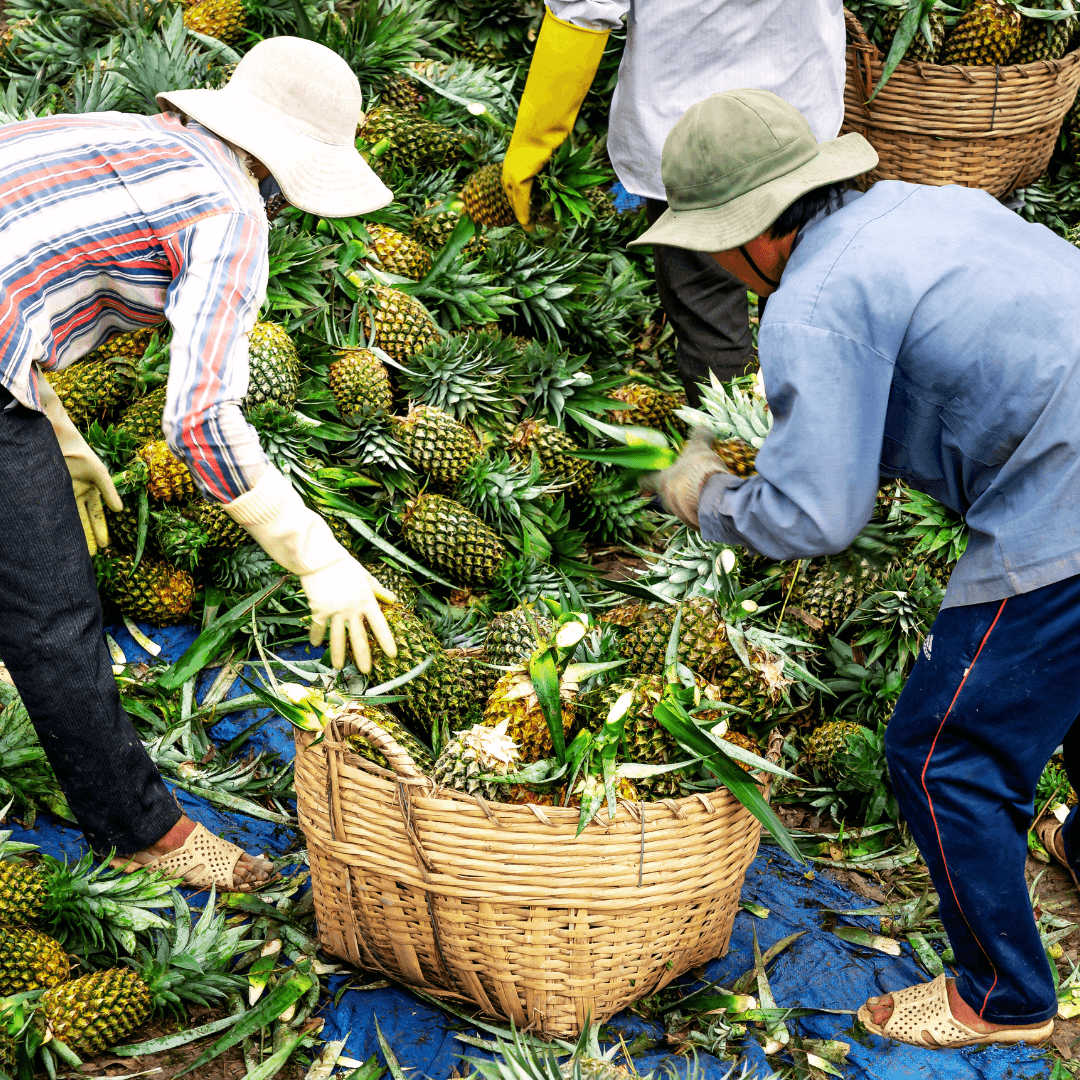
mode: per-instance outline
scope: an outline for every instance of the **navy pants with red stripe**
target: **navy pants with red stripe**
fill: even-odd
[[[1040,943],[1025,880],[1026,842],[1039,775],[1059,744],[1064,744],[1066,769],[1074,786],[1080,787],[1080,579],[1076,576],[1007,600],[941,610],[887,727],[886,750],[893,784],[902,811],[929,869],[940,899],[940,915],[956,956],[957,986],[962,998],[989,1023],[1036,1023],[1056,1014],[1056,995],[1049,964]],[[1080,826],[1074,809],[1064,829],[1066,851],[1075,871],[1080,872]]]

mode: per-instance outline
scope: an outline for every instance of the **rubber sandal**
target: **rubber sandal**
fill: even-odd
[[[1080,892],[1080,881],[1067,860],[1061,835],[1062,824],[1054,816],[1049,816],[1038,823],[1036,827],[1036,835],[1046,850],[1057,862],[1068,870],[1076,888]]]
[[[237,881],[234,873],[236,865],[245,853],[244,849],[213,834],[202,825],[197,823],[185,842],[181,847],[148,863],[135,863],[130,858],[118,857],[111,860],[111,866],[131,874],[140,870],[164,872],[168,877],[181,879],[185,885],[200,888],[208,888],[213,885],[219,889],[242,892],[252,891],[257,886]]]
[[[955,1019],[950,1008],[946,977],[943,973],[932,981],[892,993],[893,1012],[881,1027],[874,1023],[869,1003],[863,1005],[856,1015],[868,1030],[880,1036],[927,1049],[951,1049],[990,1043],[1011,1045],[1023,1042],[1035,1045],[1044,1042],[1052,1035],[1054,1028],[1053,1017],[1040,1027],[1006,1028],[987,1033],[976,1031]]]

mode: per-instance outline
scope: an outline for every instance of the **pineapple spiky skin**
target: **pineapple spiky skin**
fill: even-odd
[[[227,44],[234,44],[243,38],[246,27],[246,10],[241,0],[203,0],[186,7],[183,16],[183,23],[185,28],[208,35]]]
[[[622,639],[619,646],[620,654],[629,661],[628,670],[635,674],[663,674],[667,647],[677,610],[683,611],[677,660],[696,674],[712,683],[724,675],[736,657],[727,637],[722,612],[713,602],[702,596],[681,603],[647,611],[641,622]]]
[[[400,112],[415,112],[425,103],[426,97],[414,80],[403,74],[399,74],[389,78],[381,90],[381,102]]]
[[[117,334],[87,356],[87,360],[121,359],[131,365],[142,359],[150,344],[154,333],[158,331],[159,327],[154,326]]]
[[[542,638],[549,636],[553,629],[553,621],[541,607],[526,603],[496,615],[490,621],[485,642],[485,650],[491,663],[500,667],[515,667],[528,661],[537,647],[537,640],[533,630],[534,624]]]
[[[0,926],[36,926],[41,920],[48,893],[46,877],[38,868],[15,862],[0,861]]]
[[[685,393],[666,393],[645,383],[627,383],[611,392],[610,397],[627,405],[627,409],[614,411],[609,414],[610,421],[614,424],[644,426],[664,431],[672,427],[684,434],[687,426],[675,414],[676,410],[686,405]]]
[[[641,601],[633,600],[604,610],[598,613],[598,620],[624,631],[628,631],[639,623],[648,609],[646,604]]]
[[[99,589],[124,615],[159,626],[171,625],[181,621],[188,615],[195,598],[195,585],[191,574],[167,563],[145,557],[134,567],[132,558],[126,555],[98,556],[97,563]]]
[[[405,418],[394,418],[391,422],[395,438],[407,458],[421,471],[440,484],[455,486],[472,463],[482,453],[479,441],[469,428],[453,419],[449,414],[431,406],[420,405],[412,407]]]
[[[554,753],[554,746],[549,729],[527,671],[507,672],[499,679],[484,710],[483,719],[484,726],[495,727],[507,721],[506,735],[518,745],[522,763],[527,764],[549,757]],[[562,718],[565,740],[569,743],[578,723],[578,713],[575,689],[564,684],[559,686],[562,705]]]
[[[929,12],[929,21],[932,43],[928,43],[921,28],[917,31],[904,55],[904,60],[931,63],[936,63],[941,49],[946,27],[944,14],[935,8]],[[890,8],[885,14],[882,27],[883,39],[882,47],[883,53],[887,55],[904,14],[901,9]]]
[[[130,967],[92,972],[47,990],[40,999],[42,1008],[54,1035],[78,1054],[85,1055],[97,1053],[120,1042],[145,1022],[152,1010],[152,995],[145,982]]]
[[[812,732],[806,744],[806,752],[811,764],[818,768],[827,779],[834,781],[840,778],[840,772],[834,761],[836,756],[846,751],[849,739],[865,730],[860,724],[851,721],[835,720],[821,725]]]
[[[69,964],[67,954],[58,942],[44,934],[32,929],[0,926],[0,997],[41,988],[49,988],[67,981],[69,974]]]
[[[461,197],[466,213],[475,223],[489,227],[506,227],[516,224],[517,218],[504,189],[502,179],[502,163],[493,163],[481,167],[468,180],[462,190]]]
[[[376,223],[366,223],[365,228],[371,238],[373,249],[383,270],[387,272],[419,281],[428,274],[432,266],[432,258],[429,252],[414,239],[388,226]]]
[[[70,365],[62,371],[46,373],[46,377],[74,425],[82,429],[94,421],[104,422],[113,416],[126,400],[127,383],[117,363],[111,359],[85,359]]]
[[[389,412],[393,404],[393,395],[390,377],[386,367],[380,359],[369,349],[359,349],[335,350],[335,359],[329,367],[329,386],[343,418],[348,420],[354,417],[371,417]]]
[[[271,404],[285,410],[292,410],[296,403],[300,368],[300,359],[294,344],[284,328],[271,322],[257,322],[248,335],[249,385],[241,406],[245,411],[256,406]]]
[[[417,588],[416,584],[408,573],[380,561],[366,561],[361,564],[384,586],[396,595],[400,603],[407,607],[415,607]]]
[[[536,452],[545,478],[565,486],[568,494],[573,497],[583,496],[595,479],[595,466],[587,460],[570,456],[570,453],[582,449],[570,435],[542,420],[528,419],[521,422],[510,437],[508,444],[515,457],[525,466],[529,465],[532,453]]]
[[[841,572],[825,564],[814,574],[803,589],[797,591],[792,598],[793,604],[822,623],[820,633],[832,636],[859,605],[864,597],[876,591],[884,575],[875,570],[869,570],[859,575]]]
[[[719,457],[729,472],[740,477],[747,477],[755,474],[756,448],[750,443],[740,438],[713,440],[712,449]]]
[[[251,535],[227,514],[221,504],[204,500],[195,506],[192,515],[209,535],[214,546],[225,548],[235,548],[251,542]]]
[[[1019,42],[1021,31],[1021,14],[1006,0],[975,0],[962,16],[944,43],[940,61],[943,65],[988,66],[1005,63]]]
[[[140,444],[160,439],[162,435],[162,424],[166,403],[167,387],[163,385],[155,388],[129,405],[120,415],[116,422],[117,426],[128,432],[136,438]]]
[[[420,770],[429,773],[433,763],[430,750],[405,727],[384,709],[371,705],[354,702],[351,707],[351,711],[375,722],[394,738],[401,748],[406,751]],[[360,756],[389,771],[391,767],[386,757],[369,741],[360,735],[351,735],[346,738],[347,745]]]
[[[1076,18],[1068,18],[1054,22],[1023,16],[1019,41],[1009,58],[1010,64],[1025,64],[1045,60],[1057,60],[1065,54],[1077,23]],[[1057,0],[1050,6],[1052,10],[1063,10],[1063,0]]]
[[[475,515],[453,500],[439,495],[421,495],[409,507],[400,525],[407,545],[428,563],[464,584],[483,586],[490,583],[507,556],[506,549],[497,534]]]
[[[748,735],[735,731],[729,730],[721,737],[726,741],[740,747],[742,749],[760,756],[760,749],[756,741]],[[750,772],[750,766],[743,762],[736,762],[740,768],[747,772]]]
[[[433,252],[441,250],[455,229],[460,218],[460,213],[452,210],[433,210],[412,218],[411,231],[413,238]]]
[[[454,166],[461,156],[463,144],[461,136],[450,128],[423,119],[409,112],[399,111],[387,105],[380,105],[369,113],[357,133],[371,146],[387,139],[389,147],[384,157],[398,162],[411,170],[432,172]],[[376,167],[382,162],[380,157],[372,165]]]
[[[787,681],[783,676],[783,660],[761,649],[753,649],[750,653],[752,667],[748,668],[736,658],[719,678],[715,685],[718,696],[727,704],[746,710],[754,720],[766,719],[780,701]]]
[[[463,694],[451,719],[451,730],[459,730],[481,720],[484,706],[497,681],[500,673],[491,666],[489,657],[483,648],[462,649],[452,648],[445,652]]]
[[[371,288],[370,315],[365,308],[366,297],[360,298],[365,332],[373,344],[384,351],[395,361],[402,364],[439,336],[438,328],[422,305],[411,296],[392,288],[376,285]]]
[[[146,464],[149,474],[147,490],[151,498],[164,502],[173,503],[186,501],[196,494],[196,488],[193,476],[185,463],[175,456],[169,448],[165,440],[159,439],[146,444],[138,450],[139,456]]]
[[[476,724],[454,735],[433,766],[430,776],[438,785],[471,794],[478,794],[488,801],[501,801],[503,793],[510,785],[480,778],[486,775],[506,776],[517,771],[523,763],[517,745],[502,729]]]

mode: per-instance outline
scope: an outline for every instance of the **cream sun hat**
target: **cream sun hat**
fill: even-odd
[[[862,174],[877,165],[878,155],[871,145],[856,132],[819,144],[801,112],[778,96],[768,91],[743,89],[717,93],[691,106],[669,133],[662,152],[662,176],[670,208],[633,245],[658,244],[710,252],[733,250],[762,234],[792,203],[813,189]]]
[[[329,48],[307,39],[284,36],[259,41],[240,61],[228,83],[220,89],[190,89],[164,92],[156,95],[160,107],[183,112],[225,140],[253,155],[267,167],[291,205],[323,217],[347,217],[367,213],[391,203],[393,196],[355,149],[355,131],[361,115],[360,83],[346,62]]]

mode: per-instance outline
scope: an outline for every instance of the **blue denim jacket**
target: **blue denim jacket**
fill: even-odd
[[[863,196],[847,195],[842,206],[806,226],[761,321],[759,357],[774,425],[757,458],[758,475],[742,480],[722,474],[704,485],[698,511],[703,535],[785,560],[838,552],[847,547],[871,516],[879,477],[898,477],[964,515],[971,531],[969,545],[951,577],[944,606],[968,605],[1016,595],[1080,573],[1080,251],[1041,225],[1030,224],[979,190],[880,182]]]

